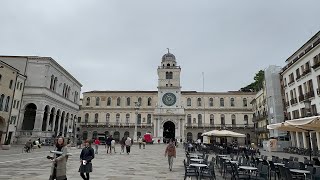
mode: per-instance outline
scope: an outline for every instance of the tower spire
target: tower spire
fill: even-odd
[[[169,48],[167,48],[168,52],[168,55],[170,53],[169,50]]]

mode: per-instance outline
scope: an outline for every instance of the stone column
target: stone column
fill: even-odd
[[[62,119],[62,114],[60,114],[60,116],[58,120],[59,120],[58,123],[57,131],[57,135],[61,134],[60,133],[60,126],[62,122],[61,123]]]
[[[320,146],[320,133],[318,132],[316,132],[317,143],[318,149]]]
[[[296,147],[296,144],[294,132],[290,131],[291,141],[291,143],[292,147]]]
[[[48,131],[49,127],[50,117],[50,113],[48,112],[47,114],[46,127],[45,131]]]
[[[297,146],[295,147],[300,148],[300,141],[299,136],[299,132],[296,132],[296,138],[297,142],[296,140],[297,144],[296,143]]]
[[[154,137],[158,137],[157,134],[157,120],[153,120],[153,122],[154,134],[153,132]]]
[[[313,149],[313,143],[312,138],[313,140],[312,134],[313,133],[309,132],[309,139],[311,146],[310,148]],[[307,148],[309,148],[309,144],[307,144]]]
[[[306,133],[304,132],[302,132],[303,138],[303,144],[304,148],[308,148],[307,140],[306,135]]]
[[[63,119],[63,124],[62,133],[63,137],[66,137],[65,130],[66,123],[67,119],[67,117],[66,115],[64,121]]]
[[[42,130],[43,118],[44,111],[42,110],[37,110],[36,113],[35,122],[33,131],[40,131]]]
[[[56,117],[56,113],[54,111],[53,117],[53,121],[52,124],[53,122],[52,127],[51,131],[54,132],[55,128]]]

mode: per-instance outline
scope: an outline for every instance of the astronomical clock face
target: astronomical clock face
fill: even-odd
[[[176,96],[172,93],[165,93],[162,98],[163,103],[167,106],[171,106],[175,104],[176,102]]]

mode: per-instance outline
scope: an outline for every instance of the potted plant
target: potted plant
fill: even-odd
[[[2,149],[5,150],[9,150],[11,146],[10,143],[9,139],[8,138],[2,146]]]

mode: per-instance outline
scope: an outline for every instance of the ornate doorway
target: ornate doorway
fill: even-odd
[[[163,137],[165,142],[170,140],[171,139],[175,139],[175,125],[172,121],[168,121],[164,123],[163,128]]]

